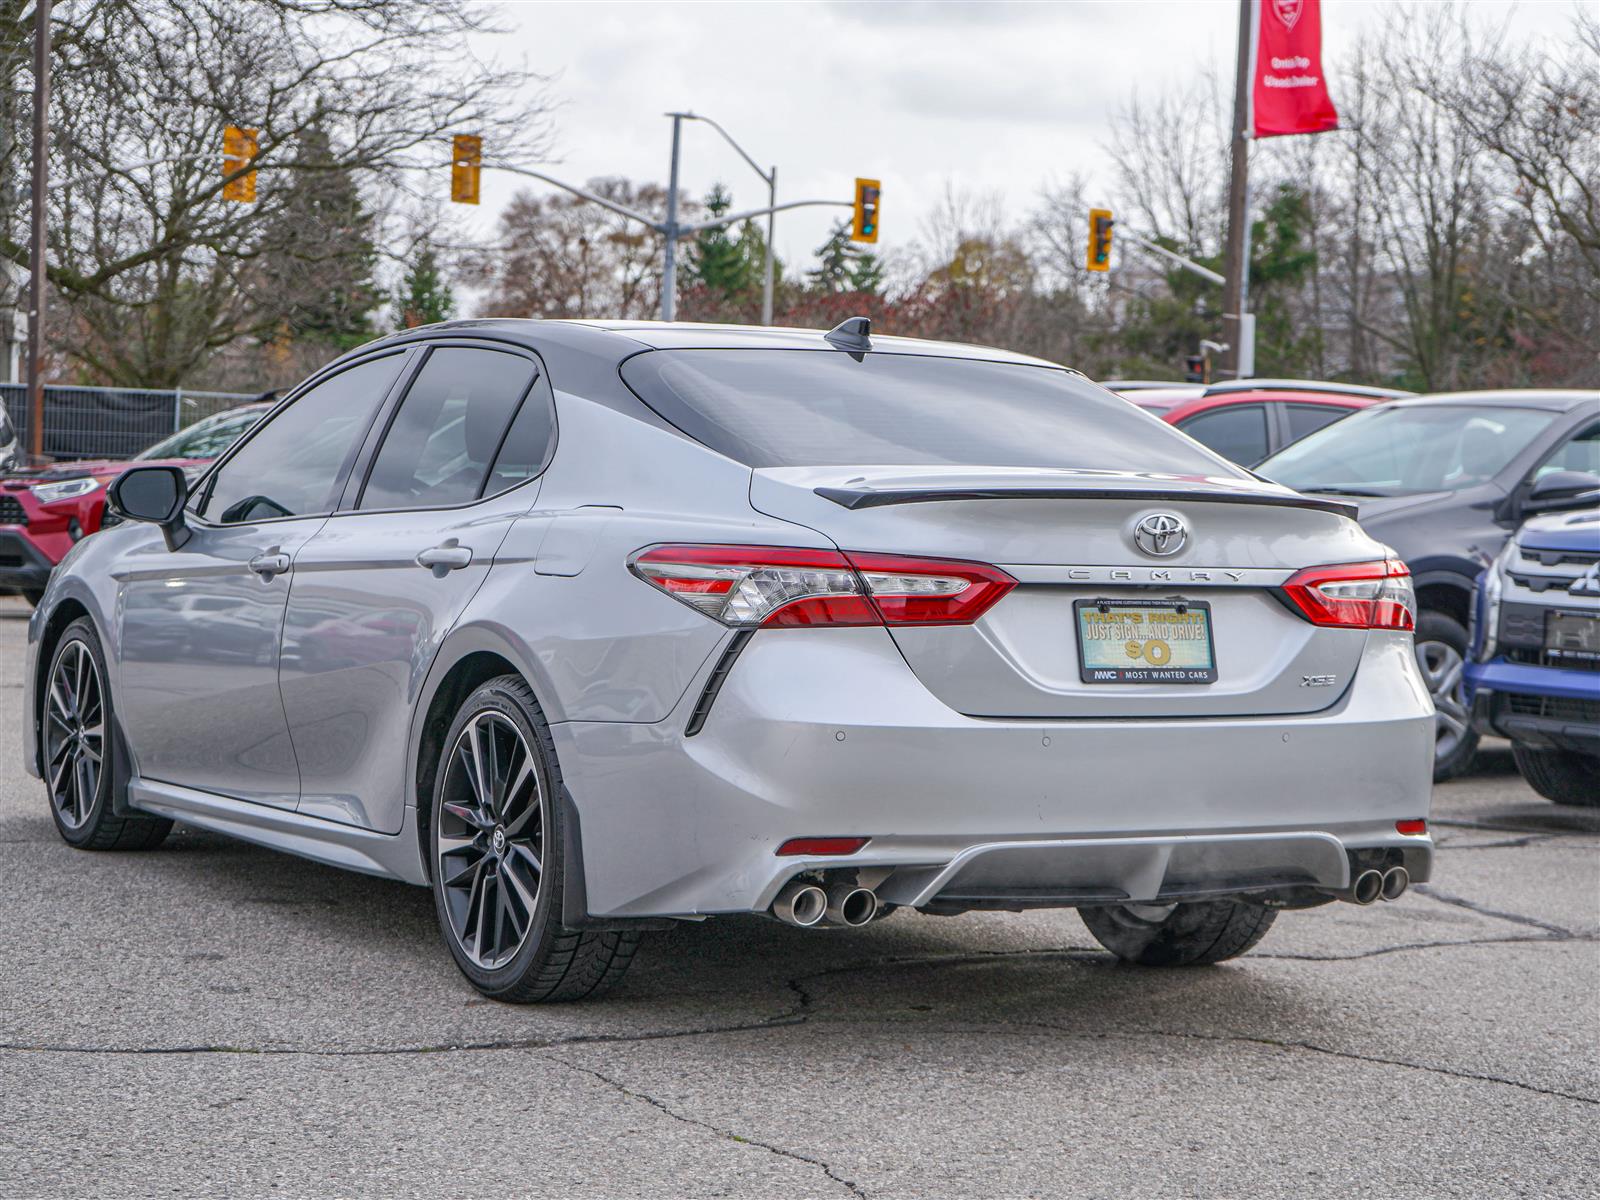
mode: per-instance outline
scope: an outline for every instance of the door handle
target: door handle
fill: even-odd
[[[440,545],[421,551],[415,559],[418,565],[432,570],[436,578],[443,578],[448,571],[464,568],[472,562],[473,556],[471,548],[460,546],[452,537]]]
[[[249,569],[262,577],[263,581],[270,581],[274,576],[289,571],[291,564],[290,556],[280,552],[271,552],[253,557],[248,563]]]

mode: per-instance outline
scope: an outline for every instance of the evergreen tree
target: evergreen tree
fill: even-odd
[[[853,259],[849,267],[848,277],[850,290],[860,293],[880,295],[885,285],[885,280],[881,261],[876,253],[868,251],[853,251]]]
[[[448,320],[454,313],[455,303],[452,290],[438,268],[436,255],[431,247],[424,246],[417,254],[403,278],[393,302],[397,317],[396,331]]]
[[[850,277],[854,253],[850,240],[851,226],[848,221],[840,220],[834,226],[826,242],[815,251],[820,264],[808,273],[812,286],[819,291],[835,293],[851,290]]]
[[[370,314],[383,300],[373,277],[377,261],[375,219],[362,203],[356,173],[340,165],[337,152],[324,131],[313,128],[301,138],[292,166],[291,197],[277,218],[286,252],[274,258],[267,274],[284,299],[282,323],[291,334],[322,339],[342,350],[361,344],[372,336]]]
[[[749,255],[752,248],[748,221],[745,230],[736,240],[725,226],[704,231],[698,234],[690,256],[690,275],[709,290],[726,298],[733,298],[746,294],[754,287],[759,288],[761,262],[759,249],[753,264]],[[731,205],[731,195],[721,183],[716,184],[704,202],[711,217],[720,217],[726,213]]]

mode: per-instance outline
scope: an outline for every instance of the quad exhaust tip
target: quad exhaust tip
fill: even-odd
[[[1386,901],[1398,900],[1409,888],[1410,878],[1408,871],[1403,866],[1394,866],[1384,872],[1380,892],[1381,898]]]
[[[879,903],[875,893],[869,889],[849,884],[838,883],[830,886],[827,891],[826,919],[831,924],[853,927],[865,926],[877,915]]]
[[[828,895],[818,885],[794,881],[784,887],[772,905],[772,915],[785,923],[802,928],[807,928],[817,925],[827,913],[829,905]]]
[[[1361,871],[1352,884],[1350,890],[1350,899],[1355,903],[1361,905],[1369,905],[1383,897],[1385,874],[1375,869]]]

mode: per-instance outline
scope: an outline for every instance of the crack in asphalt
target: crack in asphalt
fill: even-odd
[[[814,1019],[816,999],[807,982],[888,967],[953,966],[1031,958],[1075,958],[1115,964],[1113,956],[1101,949],[1068,946],[966,952],[946,955],[884,956],[829,967],[785,980],[783,986],[795,996],[795,1003],[785,1011],[760,1020],[675,1029],[609,1034],[577,1034],[565,1037],[450,1042],[413,1046],[338,1048],[246,1045],[223,1043],[144,1047],[8,1042],[0,1042],[0,1052],[133,1056],[235,1055],[241,1056],[353,1058],[514,1051],[539,1051],[591,1045],[625,1044],[764,1031],[806,1024]],[[1594,943],[1599,937],[1560,931],[1541,936],[1493,937],[1406,943],[1348,954],[1323,955],[1258,951],[1251,954],[1254,959],[1318,962],[1342,962],[1422,950],[1512,944]]]
[[[576,1072],[590,1076],[614,1089],[629,1099],[649,1105],[677,1121],[709,1132],[734,1143],[763,1149],[775,1155],[810,1165],[820,1169],[828,1179],[841,1185],[854,1195],[866,1200],[867,1193],[853,1181],[838,1174],[827,1162],[756,1138],[742,1135],[704,1120],[682,1114],[655,1097],[627,1086],[597,1070],[554,1056],[553,1061]]]
[[[1529,916],[1492,908],[1471,899],[1439,891],[1430,884],[1417,884],[1413,890],[1428,898],[1444,904],[1465,909],[1487,917],[1545,930],[1561,939],[1581,940],[1582,936],[1564,927]]]
[[[1538,1094],[1600,1107],[1600,1098],[1542,1086],[1503,1076],[1468,1071],[1410,1060],[1363,1054],[1305,1041],[1244,1034],[1216,1034],[1188,1031],[1154,1030],[1118,1032],[1085,1032],[1043,1022],[1021,1022],[1023,1026],[1049,1030],[1076,1039],[1134,1039],[1145,1037],[1225,1043],[1244,1043],[1285,1050],[1298,1050],[1370,1064],[1403,1068],[1459,1079],[1503,1085]]]

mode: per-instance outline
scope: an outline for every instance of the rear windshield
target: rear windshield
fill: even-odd
[[[1235,470],[1127,401],[1063,369],[872,351],[859,360],[843,351],[705,349],[644,352],[622,363],[621,376],[646,404],[690,437],[751,467],[874,465],[953,465],[1095,469],[1206,475],[1230,474]]]

